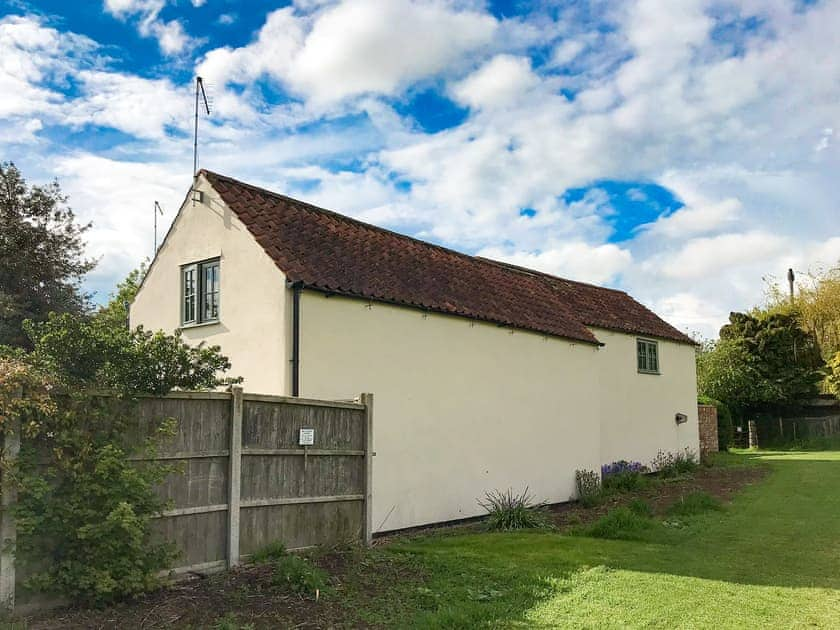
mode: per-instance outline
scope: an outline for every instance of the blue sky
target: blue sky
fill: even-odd
[[[15,161],[34,182],[58,178],[81,219],[94,221],[88,248],[101,262],[86,284],[102,300],[117,281],[152,251],[152,202],[163,204],[162,233],[191,183],[193,77],[206,78],[214,112],[201,120],[201,165],[350,215],[461,250],[510,261],[564,276],[626,289],[683,330],[712,337],[729,312],[761,301],[766,277],[783,277],[789,265],[802,272],[837,263],[840,253],[836,174],[840,161],[835,135],[840,123],[840,57],[836,53],[840,1],[764,0],[505,0],[298,0],[291,2],[212,0],[110,0],[85,2],[0,0],[0,159]]]

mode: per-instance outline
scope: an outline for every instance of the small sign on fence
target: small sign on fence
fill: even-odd
[[[299,433],[299,446],[310,446],[314,445],[314,435],[315,431],[314,428],[300,428]]]

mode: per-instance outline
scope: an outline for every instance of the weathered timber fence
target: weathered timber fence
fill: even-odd
[[[282,541],[289,550],[359,540],[369,545],[371,538],[372,419],[373,395],[364,393],[355,401],[324,401],[244,393],[238,386],[227,392],[180,392],[140,399],[137,412],[137,444],[149,435],[157,419],[173,418],[178,422],[175,437],[161,444],[154,459],[181,464],[157,490],[173,507],[156,518],[155,529],[163,538],[176,544],[180,554],[172,573],[207,572],[237,565],[241,560],[271,542]],[[15,538],[13,513],[14,490],[3,485],[1,528],[5,550],[0,556],[0,601],[13,608],[15,595],[27,576],[15,573],[13,549]],[[18,446],[6,440],[6,455]]]

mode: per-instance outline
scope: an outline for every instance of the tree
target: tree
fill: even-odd
[[[112,293],[108,303],[100,308],[95,314],[94,318],[104,325],[113,328],[127,328],[129,313],[127,306],[132,303],[148,269],[148,259],[137,268],[131,271],[123,281],[117,284],[116,291]]]
[[[798,314],[794,309],[787,312],[753,313],[732,313],[728,324],[721,329],[719,341],[706,346],[698,355],[698,384],[701,394],[724,402],[738,415],[793,405],[817,393],[824,366],[815,337],[802,329]]]
[[[13,163],[0,163],[0,344],[31,347],[22,329],[22,322],[27,319],[38,321],[44,320],[49,312],[83,313],[89,311],[89,297],[81,289],[81,279],[95,266],[96,261],[84,257],[84,236],[91,224],[78,224],[57,182],[44,186],[29,186]]]
[[[802,329],[814,336],[819,346],[823,358],[829,366],[830,371],[823,385],[824,390],[840,395],[840,389],[836,383],[840,383],[840,263],[827,270],[800,274],[795,297],[792,305],[790,298],[776,282],[767,283],[767,313],[783,313],[798,312]]]

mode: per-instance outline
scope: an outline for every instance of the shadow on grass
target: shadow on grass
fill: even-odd
[[[415,623],[420,626],[473,627],[479,624],[534,625],[534,610],[554,606],[556,614],[565,614],[562,601],[583,597],[579,606],[591,605],[584,595],[628,608],[643,605],[645,598],[667,608],[686,606],[677,598],[739,599],[740,586],[748,587],[751,599],[773,592],[776,599],[791,596],[791,591],[775,593],[776,589],[840,589],[840,491],[840,452],[749,451],[726,455],[724,465],[769,465],[774,472],[761,482],[744,490],[723,512],[713,511],[686,519],[685,526],[675,530],[658,525],[641,541],[624,541],[564,536],[556,533],[472,534],[422,539],[393,546],[391,553],[412,555],[429,567],[428,592],[435,595]],[[833,604],[840,603],[840,594],[834,590]],[[770,602],[764,612],[775,610]]]

